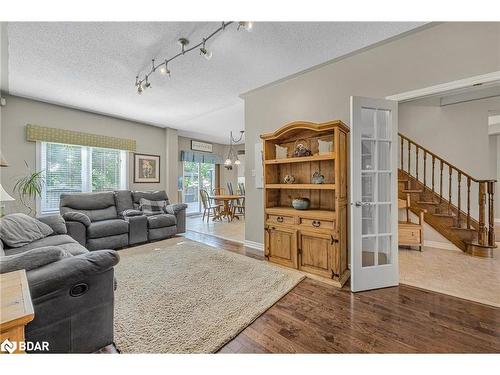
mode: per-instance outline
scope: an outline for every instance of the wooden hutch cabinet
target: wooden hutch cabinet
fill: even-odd
[[[339,120],[325,123],[295,122],[286,125],[274,132],[261,135],[263,142],[264,188],[265,258],[270,261],[288,267],[298,269],[314,277],[340,287],[347,281],[350,275],[348,268],[347,250],[348,208],[348,144],[349,128]],[[311,206],[305,210],[298,210],[292,207],[292,201],[297,198],[308,198]],[[312,155],[304,156],[295,156],[294,152],[298,144],[305,144]],[[316,171],[323,177],[322,181],[312,178]]]

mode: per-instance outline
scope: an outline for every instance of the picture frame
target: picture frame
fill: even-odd
[[[134,183],[160,183],[160,156],[158,155],[144,154],[134,153]]]

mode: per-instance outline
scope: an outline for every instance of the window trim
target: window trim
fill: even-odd
[[[129,151],[125,150],[116,150],[121,152],[120,175],[120,188],[129,189],[129,159],[130,161]],[[92,146],[85,146],[77,145],[82,147],[82,160],[86,160],[82,169],[82,185],[86,192],[91,192],[91,181],[89,169],[90,165],[89,162],[90,154],[87,150]],[[44,159],[45,155],[42,152],[44,148],[42,143],[57,143],[55,142],[36,141],[35,152],[35,167],[37,171],[42,170],[45,164]],[[44,216],[59,213],[59,208],[52,210],[48,210],[42,211],[41,196],[37,196],[35,200],[35,211],[37,216]],[[46,190],[46,184],[43,183],[42,196]],[[93,148],[99,148],[98,146]],[[45,176],[45,170],[43,174]]]

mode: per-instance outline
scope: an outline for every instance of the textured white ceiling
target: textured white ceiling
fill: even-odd
[[[195,52],[185,55],[168,65],[173,76],[169,79],[157,74],[151,78],[152,88],[139,96],[134,86],[135,77],[139,72],[149,70],[152,58],[160,59],[177,53],[179,48],[176,42],[179,37],[186,37],[196,44],[220,23],[162,22],[145,22],[33,23],[8,23],[9,53],[9,90],[12,94],[138,121],[162,127],[178,128],[182,134],[217,142],[227,143],[230,130],[237,131],[244,128],[244,105],[237,95],[420,26],[420,23],[364,22],[328,22],[292,23],[270,22],[255,23],[253,33],[240,32],[232,25],[207,45],[213,52],[212,60],[207,61]]]

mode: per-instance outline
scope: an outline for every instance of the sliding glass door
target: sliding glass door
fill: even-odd
[[[187,214],[196,214],[201,212],[202,208],[200,197],[200,189],[205,189],[210,195],[215,185],[215,164],[183,161],[183,202],[188,205]]]

